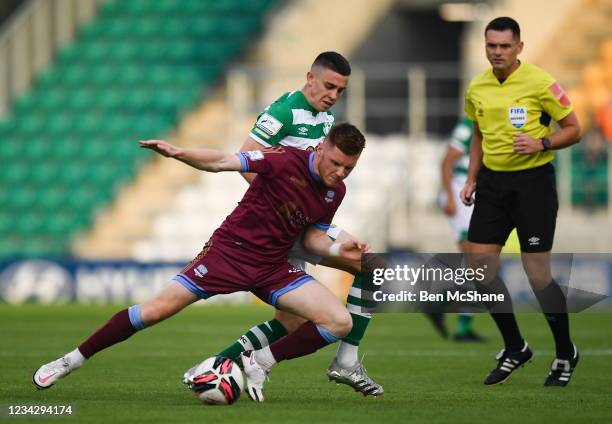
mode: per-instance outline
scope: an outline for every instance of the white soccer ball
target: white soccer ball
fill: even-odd
[[[203,361],[194,371],[190,379],[190,387],[194,394],[202,403],[210,405],[230,405],[237,401],[239,398],[244,386],[244,379],[242,371],[238,365],[230,359],[219,356],[214,356]]]

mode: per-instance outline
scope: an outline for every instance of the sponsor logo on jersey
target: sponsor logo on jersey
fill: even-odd
[[[302,229],[309,225],[312,221],[312,219],[299,209],[295,201],[288,201],[281,205],[278,211],[280,216],[284,217],[290,225],[294,228]]]
[[[332,190],[328,190],[325,197],[325,201],[328,203],[330,203],[333,201],[335,194],[336,193]]]
[[[259,150],[255,151],[249,151],[245,152],[245,156],[246,154],[252,161],[256,161],[264,159],[264,155],[262,151],[257,151]]]
[[[512,106],[508,110],[509,119],[512,125],[516,128],[522,128],[526,124],[527,118],[527,108],[522,106]]]
[[[554,82],[550,87],[549,85],[549,89],[553,95],[559,102],[562,106],[568,106],[570,105],[570,101],[563,89],[559,84],[558,82]]]
[[[256,124],[256,127],[260,129],[269,135],[272,136],[279,132],[283,125],[280,121],[269,114],[265,113],[261,115]]]
[[[289,273],[289,274],[293,273],[297,273],[304,272],[301,269],[294,267],[293,267],[288,271]]]
[[[307,186],[307,184],[305,180],[301,178],[299,178],[295,176],[291,176],[290,179],[291,182],[295,185],[303,188]]]
[[[308,128],[303,126],[298,128],[298,134],[301,136],[306,136],[308,133]]]
[[[202,264],[200,264],[195,268],[194,272],[197,276],[201,278],[202,277],[209,272],[206,266]]]

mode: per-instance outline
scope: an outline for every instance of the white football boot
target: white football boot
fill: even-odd
[[[34,373],[32,380],[38,390],[50,388],[52,386],[60,379],[68,375],[74,370],[79,368],[80,366],[76,366],[70,363],[67,357],[63,357],[42,366]]]
[[[254,351],[247,351],[242,353],[241,358],[243,369],[246,379],[247,393],[250,399],[257,402],[264,402],[263,390],[263,386],[268,376],[268,371],[263,368],[255,359]]]
[[[365,396],[381,396],[384,394],[384,390],[382,386],[374,381],[369,377],[365,368],[361,362],[357,362],[353,367],[348,368],[344,368],[339,365],[335,358],[330,365],[326,373],[330,381],[334,381],[339,384],[345,384],[351,387],[356,391],[361,393]]]

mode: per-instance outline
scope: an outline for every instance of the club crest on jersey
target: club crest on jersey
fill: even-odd
[[[325,136],[328,134],[331,129],[331,128],[333,125],[333,121],[328,121],[323,123],[323,132]]]
[[[516,128],[522,128],[526,124],[527,118],[527,108],[522,106],[513,106],[508,109],[509,119],[512,125]]]
[[[205,265],[201,264],[195,268],[194,272],[197,276],[201,278],[202,277],[209,272]]]
[[[332,190],[328,190],[325,197],[325,201],[328,203],[330,203],[333,201],[335,194],[336,193]]]

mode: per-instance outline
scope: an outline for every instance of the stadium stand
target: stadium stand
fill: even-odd
[[[58,53],[54,63],[39,76],[33,88],[15,99],[9,116],[0,123],[0,188],[0,257],[19,256],[61,257],[69,255],[73,236],[91,225],[98,211],[116,195],[120,187],[135,176],[142,162],[151,157],[134,147],[134,140],[158,137],[172,130],[184,113],[199,102],[230,63],[245,50],[251,36],[261,29],[264,14],[275,0],[257,0],[246,2],[235,0],[133,0],[109,2],[102,7],[96,19],[80,29],[76,40]]]
[[[272,14],[266,25],[266,30],[249,48],[250,53],[240,65],[259,64],[256,74],[264,79],[254,84],[241,79],[239,66],[227,73],[227,84],[220,86],[195,109],[186,115],[173,134],[167,137],[175,144],[190,147],[211,147],[228,151],[239,148],[259,111],[284,91],[300,88],[304,82],[304,73],[317,53],[330,49],[349,53],[362,43],[369,31],[394,3],[390,0],[372,2],[365,0],[337,0],[333,2],[323,2],[316,0],[295,0],[282,3],[282,7],[271,7]],[[155,238],[158,216],[174,213],[179,221],[183,189],[202,184],[213,184],[201,178],[201,174],[173,161],[160,159],[147,165],[137,177],[99,218],[91,229],[72,246],[79,257],[100,258],[132,257],[146,239]],[[225,188],[224,176],[216,175],[212,179]],[[329,16],[335,16],[335,25],[326,25]],[[200,218],[208,220],[207,209],[203,209]],[[240,194],[247,187],[239,178]],[[207,236],[207,232],[201,232],[200,242]],[[312,33],[313,21],[318,30]],[[353,31],[343,30],[350,25]],[[167,249],[160,244],[158,249]]]
[[[574,3],[573,10],[558,27],[556,32],[541,54],[540,64],[557,76],[567,89],[583,127],[583,137],[582,142],[570,150],[571,160],[571,201],[574,205],[591,209],[608,205],[608,179],[608,146],[611,139],[605,136],[605,129],[610,121],[604,117],[612,102],[612,34],[609,29],[612,18],[612,6],[608,0],[581,0]]]

